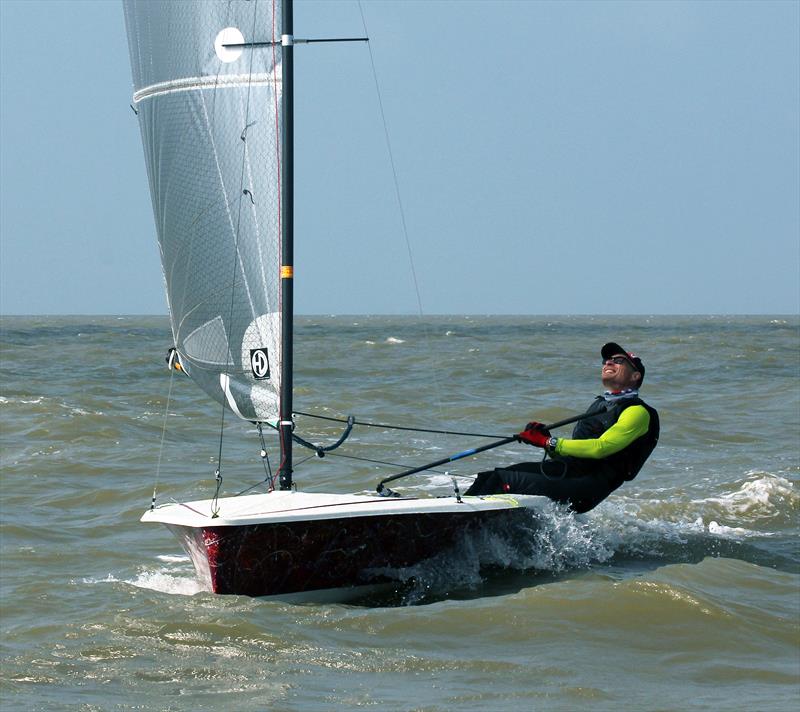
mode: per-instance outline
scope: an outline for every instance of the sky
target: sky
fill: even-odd
[[[299,314],[789,314],[800,313],[800,2],[551,2],[362,0],[395,168],[407,239],[398,205],[368,48],[365,44],[316,44],[296,47],[296,188],[295,307]],[[0,0],[0,314],[165,314],[167,310],[138,124],[130,108],[132,85],[122,7],[116,0]],[[355,0],[296,1],[295,37],[362,36],[362,17]]]

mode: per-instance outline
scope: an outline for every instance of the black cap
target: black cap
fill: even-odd
[[[601,356],[603,360],[610,358],[618,354],[622,354],[626,356],[633,367],[637,371],[641,374],[641,378],[640,382],[643,381],[645,374],[645,367],[640,358],[632,352],[628,351],[618,344],[614,342],[609,342],[604,345],[601,350]]]

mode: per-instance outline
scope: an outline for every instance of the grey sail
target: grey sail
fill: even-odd
[[[280,45],[251,48],[224,46],[250,42],[280,42],[280,11],[278,2],[250,0],[137,0],[125,0],[124,6],[134,85],[134,107],[138,113],[174,339],[181,367],[205,392],[243,418],[262,421],[277,419],[280,388],[280,208],[279,197],[281,80]]]

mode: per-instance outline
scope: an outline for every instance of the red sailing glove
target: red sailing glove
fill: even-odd
[[[517,435],[517,439],[521,442],[525,442],[534,446],[543,448],[547,447],[548,442],[551,436],[550,432],[546,429],[545,425],[534,421],[529,423],[524,430]]]

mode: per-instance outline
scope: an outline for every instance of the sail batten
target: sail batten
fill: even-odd
[[[185,91],[191,91],[199,89],[214,90],[228,88],[238,89],[250,86],[259,86],[280,84],[281,79],[272,73],[257,75],[235,75],[189,77],[159,83],[136,91],[133,95],[133,102],[136,104],[148,98],[161,95]]]
[[[281,157],[274,136],[279,135],[282,91],[280,54],[264,48],[226,46],[270,37],[280,26],[280,4],[245,0],[177,2],[124,1],[136,105],[142,137],[174,341],[184,370],[205,392],[245,420],[274,421],[279,415],[281,359],[279,170]]]

